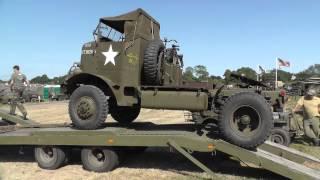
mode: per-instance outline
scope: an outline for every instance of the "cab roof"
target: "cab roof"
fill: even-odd
[[[143,9],[139,8],[135,10],[118,16],[100,18],[100,22],[102,22],[115,29],[120,32],[124,32],[124,22],[127,21],[138,21],[140,16],[143,16],[147,18],[160,27],[160,24],[146,12]]]

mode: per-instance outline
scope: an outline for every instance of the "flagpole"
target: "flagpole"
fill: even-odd
[[[278,62],[278,58],[276,58],[276,66],[275,79],[275,91],[277,89],[278,85],[278,66],[277,68]]]
[[[259,81],[260,69],[258,64],[257,67],[257,81]]]

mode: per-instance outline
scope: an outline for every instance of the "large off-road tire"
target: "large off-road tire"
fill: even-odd
[[[54,170],[57,169],[66,163],[67,163],[68,159],[68,155],[67,151],[63,149],[58,147],[47,146],[43,146],[41,147],[37,147],[34,149],[34,153],[35,159],[38,164],[38,166],[44,169]]]
[[[237,94],[233,95],[227,99],[221,108],[219,115],[219,119],[218,126],[220,130],[222,137],[226,140],[231,143],[248,149],[252,149],[258,146],[264,142],[270,135],[273,127],[273,118],[270,105],[266,101],[262,96],[256,93],[248,92],[242,92]]]
[[[100,147],[94,148],[95,147],[91,148],[86,148],[82,149],[81,154],[81,158],[84,169],[91,171],[98,172],[107,172],[112,170],[118,166],[119,164],[119,159],[118,155],[114,150],[106,148],[98,148]]]
[[[272,131],[272,133],[270,137],[270,141],[272,142],[286,146],[289,146],[291,142],[291,140],[289,132],[284,129],[280,128],[274,128]]]
[[[111,111],[111,115],[113,119],[122,124],[130,124],[132,122],[139,116],[141,107],[116,107]]]
[[[162,74],[161,69],[164,57],[164,51],[165,47],[162,41],[160,40],[155,40],[150,42],[144,53],[143,70],[143,77],[144,85],[161,85],[161,80]]]
[[[70,98],[69,105],[69,114],[72,121],[76,128],[88,130],[95,129],[102,127],[107,117],[108,111],[109,110],[108,105],[108,98],[103,92],[103,91],[96,87],[91,85],[84,85],[76,89],[72,94]]]

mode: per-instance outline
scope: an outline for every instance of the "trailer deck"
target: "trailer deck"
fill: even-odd
[[[171,147],[183,155],[200,168],[209,174],[213,174],[213,172],[203,164],[192,156],[192,152],[212,152],[219,151],[234,157],[240,161],[260,167],[291,179],[320,179],[320,171],[306,166],[308,164],[316,164],[320,166],[320,160],[316,158],[280,145],[269,142],[267,142],[255,150],[247,150],[224,141],[220,139],[215,139],[205,130],[200,130],[191,124],[156,125],[152,123],[134,123],[127,127],[123,127],[116,123],[107,123],[105,128],[97,130],[80,130],[74,129],[70,124],[55,124],[45,125],[30,121],[25,121],[18,117],[9,115],[0,109],[0,117],[11,125],[0,126],[0,146],[18,145],[21,146],[35,146],[74,147],[114,147],[118,148],[127,147]]]

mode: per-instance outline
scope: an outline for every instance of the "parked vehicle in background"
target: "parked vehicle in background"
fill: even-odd
[[[314,77],[307,79],[303,81],[298,81],[286,84],[285,87],[286,90],[288,95],[291,96],[304,96],[307,89],[311,86],[317,86],[318,91],[319,93],[320,82],[320,78],[318,77]]]
[[[26,89],[23,93],[23,96],[22,96],[25,102],[40,102],[41,100],[41,95],[35,90],[33,90],[29,88],[30,89]]]

